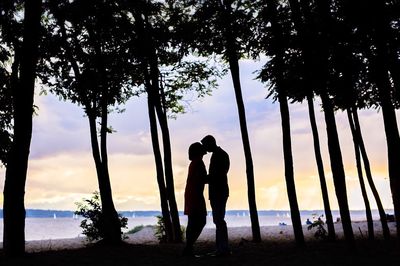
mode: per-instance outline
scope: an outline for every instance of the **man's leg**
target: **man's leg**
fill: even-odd
[[[226,223],[224,219],[225,215],[227,198],[221,198],[223,199],[212,200],[210,201],[212,209],[213,217],[213,221],[216,226],[216,242],[217,252],[220,253],[225,253],[230,251],[228,243],[228,234],[227,227]]]

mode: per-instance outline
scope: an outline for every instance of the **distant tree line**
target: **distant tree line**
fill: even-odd
[[[160,206],[166,229],[167,241],[181,242],[179,218],[174,189],[171,138],[167,121],[176,114],[185,112],[184,94],[190,93],[200,97],[210,95],[217,86],[217,79],[230,72],[236,99],[246,167],[249,209],[254,242],[261,241],[256,202],[253,163],[241,86],[239,61],[244,58],[254,59],[266,58],[265,65],[258,71],[257,78],[266,85],[269,96],[279,103],[282,125],[285,178],[296,242],[303,246],[304,241],[296,193],[291,142],[289,103],[307,102],[329,238],[334,241],[335,235],[315,115],[314,102],[317,97],[322,103],[327,133],[330,164],[345,237],[350,244],[354,242],[349,209],[341,149],[335,119],[335,112],[339,110],[347,113],[354,144],[355,157],[369,228],[369,238],[374,239],[371,210],[364,179],[364,173],[377,205],[385,239],[390,238],[385,212],[374,183],[357,111],[367,108],[381,108],[387,144],[389,176],[396,220],[400,222],[400,140],[395,111],[399,107],[400,93],[400,1],[394,0],[299,0],[168,0],[162,1],[138,0],[1,0],[0,8],[0,159],[6,168],[4,191],[4,251],[11,256],[25,253],[25,215],[24,196],[32,129],[32,116],[35,110],[33,98],[37,83],[43,84],[47,91],[82,107],[89,122],[91,145],[98,179],[103,219],[106,230],[104,241],[113,244],[121,242],[121,232],[113,200],[108,167],[107,135],[114,131],[108,122],[108,115],[132,97],[147,97],[147,107],[160,199]],[[400,223],[397,223],[397,238],[400,239]]]

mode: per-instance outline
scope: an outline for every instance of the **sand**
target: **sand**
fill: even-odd
[[[400,249],[395,240],[388,242],[383,241],[380,222],[374,222],[376,238],[375,242],[366,240],[367,222],[354,222],[353,227],[356,238],[356,247],[350,247],[343,239],[343,231],[340,223],[334,225],[339,239],[333,242],[317,240],[313,235],[315,231],[309,231],[305,225],[303,229],[307,247],[299,247],[295,244],[292,226],[269,226],[261,227],[262,243],[252,243],[251,227],[238,227],[228,228],[230,244],[233,252],[229,257],[218,258],[205,255],[214,250],[215,230],[211,228],[205,229],[196,244],[196,253],[202,255],[197,258],[182,257],[183,244],[159,244],[154,235],[153,227],[146,227],[135,234],[127,235],[126,244],[115,247],[96,245],[88,245],[84,238],[63,239],[40,241],[30,241],[25,244],[28,255],[22,258],[6,258],[0,249],[0,265],[88,265],[167,265],[272,265],[349,265],[353,266],[360,265],[400,265]],[[395,223],[388,223],[393,236],[395,232]]]
[[[36,252],[83,248],[89,244],[84,237],[79,238],[63,239],[54,239],[35,241],[26,241],[26,252]],[[282,242],[294,242],[293,226],[263,226],[260,228],[262,240]],[[160,244],[154,234],[154,227],[144,227],[142,230],[134,234],[129,234],[125,235],[125,242],[130,244],[151,245],[155,245]],[[252,233],[250,227],[228,227],[228,232],[230,241],[236,242],[240,241],[244,242],[252,240]],[[367,222],[353,222],[352,224],[354,233],[356,238],[362,239],[367,237]],[[198,242],[212,243],[215,239],[215,228],[205,228],[199,238]],[[308,230],[306,225],[303,226],[303,231],[306,241],[315,240],[314,234],[316,229]],[[382,237],[382,231],[380,221],[374,221],[375,234],[378,239]],[[338,239],[343,239],[343,231],[341,223],[335,223],[335,229]],[[395,223],[389,223],[389,227],[393,236],[395,233]],[[0,243],[0,248],[2,248],[2,243]]]

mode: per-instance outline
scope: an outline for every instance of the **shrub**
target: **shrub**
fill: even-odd
[[[155,237],[159,240],[160,243],[165,243],[167,242],[167,238],[165,224],[164,219],[161,215],[157,215],[156,217],[157,219],[157,223],[155,227],[155,231],[154,233]],[[186,229],[184,226],[181,226],[181,238],[184,239],[184,237]]]
[[[155,231],[154,233],[155,237],[159,240],[160,243],[164,243],[167,242],[167,237],[165,225],[164,219],[161,215],[157,215],[156,217],[157,219],[157,223],[155,227]]]
[[[316,219],[313,216],[313,222],[308,226],[308,230],[310,230],[314,228],[316,228],[316,233],[315,231],[314,236],[317,240],[318,239],[320,238],[324,240],[327,239],[328,234],[326,229],[325,228],[325,222],[320,218],[324,216],[322,215]]]
[[[104,220],[101,207],[100,195],[98,191],[95,191],[90,199],[82,199],[82,202],[77,202],[77,211],[74,213],[81,216],[84,218],[81,222],[80,226],[83,230],[82,232],[87,238],[89,242],[103,239],[105,235],[105,230]],[[118,213],[119,222],[121,228],[127,228],[127,223],[128,219],[119,214]]]

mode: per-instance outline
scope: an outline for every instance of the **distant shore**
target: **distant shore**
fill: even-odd
[[[71,210],[42,209],[26,209],[26,217],[29,218],[72,218],[76,217],[75,212]],[[153,210],[148,210],[130,211],[124,210],[126,211],[118,211],[121,215],[129,218],[140,217],[153,217],[159,215],[161,215],[161,211]],[[290,214],[290,210],[258,210],[258,216],[274,216],[281,217],[286,216]],[[249,210],[231,209],[226,211],[226,216],[249,216],[250,214]],[[300,210],[300,216],[311,216],[314,214],[320,214],[324,213],[324,210]],[[361,215],[365,216],[365,210],[350,210],[350,214],[356,215],[357,216]],[[340,216],[340,210],[332,210],[332,216]],[[372,209],[372,215],[377,217],[379,213],[377,209]],[[391,214],[395,211],[392,209],[386,209],[385,212]],[[3,217],[3,211],[4,210],[0,209],[0,219],[4,218]],[[182,216],[184,215],[181,210],[178,215]],[[208,212],[209,216],[211,213],[211,209]]]

